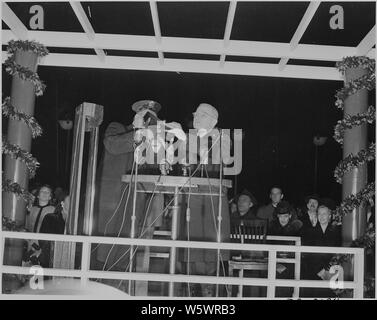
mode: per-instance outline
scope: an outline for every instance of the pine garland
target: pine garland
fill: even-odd
[[[365,56],[354,56],[352,57],[347,57],[342,60],[336,64],[337,69],[343,74],[350,68],[358,68],[360,67],[367,70],[367,74],[357,79],[351,81],[343,88],[337,91],[335,96],[337,99],[335,103],[338,108],[343,109],[344,105],[344,102],[349,96],[354,94],[358,91],[364,89],[371,90],[375,88],[375,60],[369,58]]]
[[[39,163],[36,158],[32,156],[32,154],[24,150],[17,145],[9,143],[9,142],[5,140],[4,135],[2,138],[3,150],[3,154],[7,154],[11,156],[13,159],[17,159],[23,162],[26,166],[29,172],[29,177],[30,179],[34,177],[37,169],[39,165]]]
[[[365,56],[349,56],[351,57],[347,57],[343,58],[343,60],[336,63],[336,67],[343,75],[347,69],[360,67],[367,70],[369,74],[370,73],[374,73],[375,71],[375,60],[369,58]]]
[[[373,75],[367,74],[355,80],[350,81],[345,87],[337,91],[336,95],[335,96],[337,99],[335,103],[335,104],[339,109],[343,109],[345,100],[350,96],[363,89],[371,90],[375,88],[375,76]]]
[[[366,162],[375,160],[375,144],[371,143],[368,149],[359,151],[356,155],[350,154],[338,164],[334,172],[334,176],[335,176],[337,182],[340,183],[342,182],[342,179],[345,174],[350,171],[357,167],[364,165]]]
[[[16,75],[21,79],[25,81],[29,81],[32,82],[35,88],[35,96],[39,96],[43,95],[43,93],[46,87],[45,85],[40,79],[37,73],[16,63],[14,55],[8,58],[4,63],[5,67],[5,69],[11,76]]]
[[[375,60],[364,56],[358,56],[354,57],[347,57],[336,64],[337,69],[344,74],[348,68],[362,68],[368,70],[365,75],[357,79],[351,81],[342,89],[337,92],[335,105],[339,108],[343,109],[345,100],[350,96],[361,90],[365,89],[372,90],[375,86]],[[334,171],[334,176],[337,182],[341,183],[343,176],[350,171],[365,164],[366,162],[375,160],[375,144],[371,143],[367,150],[361,150],[356,155],[350,154],[338,164]],[[375,192],[375,182],[368,184],[356,194],[352,194],[345,198],[335,211],[335,220],[341,222],[342,218],[374,196]],[[345,115],[344,119],[339,121],[335,127],[334,139],[342,145],[345,130],[367,123],[372,124],[375,120],[375,108],[371,105],[366,112],[353,115]]]
[[[42,57],[48,55],[48,50],[42,45],[34,41],[14,40],[9,41],[7,50],[10,55],[5,62],[6,71],[11,75],[17,75],[21,80],[33,82],[36,96],[42,95],[46,87],[40,79],[37,73],[16,63],[15,59],[15,55],[18,50],[34,52],[38,57]],[[35,118],[16,109],[16,107],[12,105],[10,97],[4,99],[2,106],[2,114],[10,119],[24,122],[28,126],[31,131],[32,137],[35,138],[42,134],[42,130]],[[34,177],[39,164],[36,159],[28,152],[22,149],[17,145],[9,143],[3,136],[2,141],[2,153],[9,155],[13,158],[24,162],[29,172],[29,178]],[[2,191],[14,194],[28,203],[32,202],[35,197],[25,189],[18,183],[5,178],[3,173],[2,178]]]
[[[365,249],[365,254],[368,255],[373,254],[375,246],[375,230],[374,226],[369,226],[366,231],[365,234],[351,243],[351,247],[357,247]],[[364,280],[364,298],[374,297],[375,279],[373,276],[366,274]],[[351,261],[352,255],[350,254],[337,254],[332,257],[329,266],[336,265],[341,265]],[[335,289],[335,293],[339,296],[351,289]]]
[[[18,49],[19,50],[26,51],[31,51],[35,53],[40,57],[46,56],[49,52],[46,47],[39,43],[34,41],[22,40],[10,40],[8,43],[7,52],[12,55],[16,53]]]
[[[345,198],[340,205],[335,209],[334,214],[334,219],[337,221],[341,221],[342,217],[352,212],[357,207],[373,198],[375,193],[375,184],[376,183],[372,182],[368,184],[361,190],[356,194],[352,194]]]
[[[17,120],[24,122],[30,129],[32,134],[32,137],[35,138],[41,135],[42,133],[42,129],[34,117],[31,116],[19,111],[12,105],[10,101],[10,97],[6,97],[2,105],[2,112],[5,117],[9,117],[10,119]]]
[[[22,226],[17,225],[16,221],[9,219],[8,217],[2,216],[2,230],[5,231],[11,231],[26,232],[27,230]]]
[[[29,203],[33,201],[34,198],[32,194],[30,193],[25,189],[21,187],[18,183],[13,181],[9,179],[5,179],[3,174],[2,181],[2,191],[15,194],[17,197],[22,198],[25,202]]]
[[[343,120],[339,120],[336,125],[334,131],[334,138],[339,144],[343,144],[343,141],[344,133],[346,129],[350,129],[355,126],[359,126],[366,123],[372,124],[375,120],[375,113],[376,111],[374,106],[369,106],[368,110],[366,112],[357,114],[352,116],[347,114],[344,118]]]

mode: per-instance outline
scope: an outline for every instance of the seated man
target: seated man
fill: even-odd
[[[239,228],[241,226],[248,225],[247,221],[254,220],[264,220],[258,218],[256,212],[257,199],[247,190],[245,188],[236,198],[237,208],[236,212],[230,214],[231,233],[242,233]],[[232,252],[232,256],[240,256],[249,258],[252,257],[262,257],[264,256],[262,252],[254,252],[250,253],[238,251]]]
[[[299,218],[302,223],[304,228],[308,228],[315,227],[317,223],[317,211],[319,202],[319,198],[317,195],[313,194],[314,195],[310,195],[305,198],[305,209],[304,207]]]
[[[238,224],[243,224],[244,219],[245,220],[249,220],[258,219],[257,215],[256,214],[256,209],[257,201],[255,197],[247,190],[245,189],[236,197],[237,209],[235,212],[231,213],[231,225]]]
[[[277,186],[275,186],[270,189],[270,195],[271,203],[268,204],[259,208],[257,214],[258,217],[262,219],[266,219],[270,222],[275,218],[274,213],[277,206],[282,200],[284,196],[283,192],[281,187]]]

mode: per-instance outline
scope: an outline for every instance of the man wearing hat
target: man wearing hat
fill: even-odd
[[[306,196],[305,199],[305,206],[301,212],[301,214],[299,218],[303,224],[303,228],[306,229],[306,228],[315,227],[317,223],[317,211],[319,203],[319,199],[318,195],[314,194]]]
[[[244,189],[236,198],[237,204],[237,211],[232,214],[231,215],[231,225],[235,225],[240,224],[242,225],[243,221],[248,220],[258,219],[256,212],[257,201],[256,199],[248,190]]]
[[[136,112],[133,123],[134,124],[126,126],[118,122],[114,122],[110,123],[105,132],[104,139],[104,150],[101,161],[99,165],[98,174],[95,207],[97,234],[102,236],[125,237],[129,237],[131,230],[131,218],[133,210],[133,190],[134,186],[121,181],[122,175],[126,174],[135,173],[134,154],[134,149],[139,141],[134,129],[146,129],[155,124],[156,124],[157,114],[161,109],[161,105],[157,102],[150,100],[136,101],[132,106],[132,110]],[[97,261],[101,268],[108,268],[126,251],[125,247],[105,245],[100,245],[97,250]],[[136,236],[138,236],[140,231],[140,226],[143,220],[147,197],[145,193],[138,193],[136,204]],[[110,270],[123,270],[128,263],[129,256],[127,255],[115,266]],[[151,203],[151,211],[155,211],[163,205],[162,200],[157,197]],[[158,168],[157,164],[154,168]]]
[[[275,218],[271,222],[269,228],[269,234],[273,235],[282,236],[298,236],[302,225],[301,221],[293,218],[294,214],[294,210],[288,202],[283,200],[284,201],[279,202],[275,210]]]
[[[287,201],[283,200],[276,205],[274,216],[276,217],[270,223],[268,232],[270,235],[283,236],[299,236],[302,226],[302,222],[294,218],[295,214],[294,209]],[[277,266],[277,279],[294,279],[294,269],[292,264],[280,263]],[[293,288],[285,287],[276,288],[276,297],[291,297],[293,292]]]

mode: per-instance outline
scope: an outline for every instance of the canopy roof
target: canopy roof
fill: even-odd
[[[198,1],[182,2],[160,1],[138,2],[69,2],[8,2],[2,4],[2,42],[3,46],[12,38],[35,40],[47,46],[51,53],[41,60],[40,66],[47,66],[187,72],[333,80],[343,80],[335,66],[335,62],[346,56],[357,55],[375,56],[375,2],[260,2],[238,1],[206,2]],[[29,23],[33,15],[29,9],[34,5],[41,5],[44,11],[44,30],[31,30]],[[344,14],[344,29],[331,30],[329,22],[334,14],[329,11],[334,4],[342,7]]]

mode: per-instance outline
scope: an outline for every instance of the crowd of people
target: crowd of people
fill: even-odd
[[[271,235],[286,236],[301,236],[303,244],[310,245],[319,245],[336,246],[340,245],[340,235],[338,223],[332,221],[332,217],[331,213],[335,208],[335,202],[328,198],[320,198],[315,194],[307,196],[304,201],[306,206],[302,208],[296,208],[284,199],[283,189],[277,186],[270,189],[270,203],[258,207],[257,200],[249,191],[245,190],[239,194],[231,205],[231,223],[238,223],[245,221],[258,219],[267,221],[267,233]],[[322,234],[318,231],[322,231],[324,238],[319,236]]]
[[[236,196],[228,208],[227,194],[222,192],[221,211],[221,227],[218,233],[216,213],[220,204],[211,197],[220,191],[210,184],[198,187],[197,193],[181,199],[179,205],[186,214],[181,220],[182,229],[179,240],[198,241],[216,241],[220,232],[222,242],[229,242],[234,226],[246,225],[251,221],[259,220],[264,222],[266,235],[291,236],[301,237],[301,244],[311,246],[334,247],[342,245],[340,227],[332,218],[332,212],[335,208],[335,202],[328,198],[320,198],[316,193],[306,197],[304,207],[296,208],[285,199],[281,186],[275,186],[270,189],[270,203],[258,206],[257,200],[249,191],[245,190]],[[137,138],[137,133],[148,128],[156,129],[157,113],[162,107],[154,101],[144,100],[135,103],[132,108],[136,113],[133,124],[127,127],[120,123],[114,122],[109,125],[105,133],[104,144],[104,153],[98,169],[97,189],[94,209],[95,235],[113,237],[145,236],[146,230],[153,236],[153,227],[161,227],[161,217],[168,199],[161,193],[157,193],[147,194],[139,193],[135,201],[130,201],[130,195],[135,193],[132,184],[124,184],[120,178],[126,173],[132,177],[136,166],[139,174],[167,175],[172,168],[168,163],[135,165],[134,153],[135,143],[141,143]],[[26,229],[31,232],[50,233],[64,233],[69,204],[69,196],[59,188],[54,193],[51,187],[43,185],[36,191],[34,204],[30,204],[26,221]],[[215,127],[218,119],[218,111],[212,106],[204,103],[199,105],[193,115],[193,124],[195,131],[185,135],[179,125],[173,122],[166,124],[179,138],[186,137],[184,143],[204,137]],[[191,249],[185,251],[178,259],[181,264],[181,271],[188,274],[207,275],[215,275],[218,267],[216,250]],[[98,270],[127,270],[130,261],[124,246],[98,245],[93,256],[94,264]],[[301,278],[311,280],[328,279],[331,254],[314,254],[303,256],[301,267]],[[48,241],[29,242],[24,261],[31,263],[36,262],[43,266],[51,266],[51,255],[52,247]],[[218,177],[221,168],[219,164],[211,164],[208,153],[206,164],[201,163],[201,152],[199,147],[193,150],[187,149],[200,159],[200,165],[183,165],[183,176],[187,170],[190,175],[207,178]],[[289,279],[293,277],[292,265],[283,265],[277,277]],[[232,258],[228,250],[222,250],[222,262],[226,262]],[[320,291],[312,290],[302,295],[321,295]],[[153,139],[146,144],[153,149],[156,143]],[[283,291],[282,296],[289,296],[292,292]],[[222,276],[226,274],[226,269],[222,263]],[[136,217],[131,216],[135,205]],[[147,189],[147,184],[141,184],[142,188]],[[208,289],[202,288],[200,295]],[[212,144],[220,143],[217,138]],[[134,228],[132,228],[132,219],[134,219]]]
[[[335,208],[335,202],[328,198],[320,198],[317,194],[308,195],[304,200],[305,206],[302,208],[295,207],[285,200],[282,188],[278,186],[271,187],[269,198],[270,197],[271,202],[266,205],[258,207],[256,198],[246,189],[238,195],[231,204],[231,223],[233,226],[242,225],[254,220],[264,220],[266,223],[266,235],[300,237],[302,245],[311,246],[336,247],[341,245],[341,226],[332,219],[332,212]],[[328,280],[330,264],[331,259],[335,254],[308,254],[304,255],[301,265],[301,278],[307,280]],[[302,290],[301,296],[333,296],[332,290],[309,289],[311,290]],[[278,275],[279,278],[293,279],[293,270],[292,265],[284,265],[284,272]],[[291,295],[291,290],[279,290],[286,294]]]
[[[234,198],[230,205],[230,226],[242,225],[254,220],[262,220],[266,222],[266,234],[281,236],[294,236],[301,237],[302,245],[317,246],[341,246],[340,226],[333,222],[331,213],[334,208],[334,202],[326,198],[320,198],[315,194],[305,197],[305,208],[296,208],[286,201],[281,187],[275,186],[270,189],[270,203],[258,207],[257,199],[246,189]],[[44,233],[63,234],[65,229],[65,221],[67,220],[69,203],[69,195],[65,192],[58,188],[54,191],[49,185],[43,185],[35,191],[35,201],[29,206],[25,226],[28,231],[38,233]],[[24,256],[24,263],[39,264],[43,267],[52,267],[52,247],[50,241],[29,241]],[[331,254],[309,255],[302,260],[302,279],[324,279],[324,274],[328,271]],[[292,266],[285,265],[285,272],[277,276],[281,278],[289,278],[293,276]],[[310,292],[318,295],[318,290]]]

